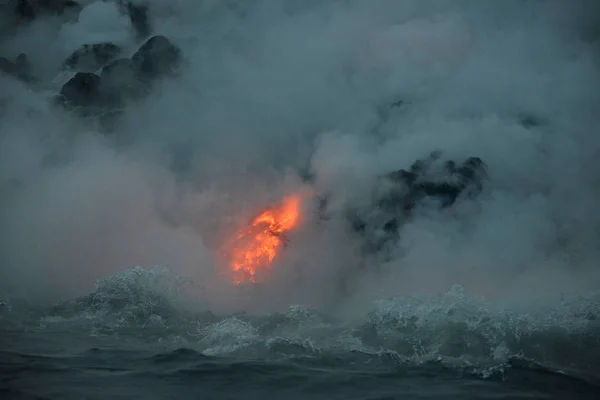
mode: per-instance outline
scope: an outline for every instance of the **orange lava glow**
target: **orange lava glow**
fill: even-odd
[[[268,269],[285,242],[285,235],[299,224],[302,195],[295,195],[285,198],[280,205],[267,209],[254,218],[248,226],[238,231],[231,241],[227,243],[225,251],[229,260],[228,264],[233,276],[233,280],[236,285],[244,283],[257,283],[258,279],[257,274],[264,269]]]

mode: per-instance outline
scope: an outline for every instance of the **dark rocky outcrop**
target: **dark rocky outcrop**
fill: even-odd
[[[111,130],[117,120],[123,111],[123,100],[114,93],[105,89],[101,77],[95,73],[85,72],[78,72],[66,83],[62,87],[60,93],[56,99],[56,103],[73,112],[80,117],[95,119],[103,129]]]
[[[182,54],[181,50],[164,36],[156,35],[146,41],[131,58],[140,78],[147,81],[153,80],[162,76],[170,75],[177,71],[182,61]]]
[[[148,92],[148,87],[139,79],[137,71],[132,60],[127,58],[120,58],[112,61],[103,67],[101,71],[100,77],[102,89],[106,96],[112,103],[121,104],[128,99],[136,98]]]
[[[64,104],[70,107],[95,107],[103,105],[103,104],[100,86],[100,77],[94,73],[84,72],[78,72],[66,83],[61,87],[60,96]]]
[[[478,157],[470,157],[459,163],[453,160],[443,160],[443,153],[436,151],[424,158],[416,160],[407,170],[401,169],[387,174],[379,178],[377,188],[369,207],[350,207],[345,214],[351,229],[365,238],[364,251],[369,253],[381,250],[385,244],[397,238],[402,225],[413,216],[417,207],[425,205],[442,209],[453,206],[459,198],[474,199],[482,190],[487,176],[485,163]],[[319,212],[320,219],[328,219],[327,206],[327,198],[320,199]]]
[[[182,58],[182,54],[180,49],[163,36],[154,36],[141,46],[131,59],[123,58],[115,59],[109,62],[102,67],[100,74],[89,72],[79,72],[62,87],[59,98],[61,103],[69,108],[88,108],[82,113],[86,115],[100,113],[117,108],[122,108],[128,100],[139,98],[151,91],[152,85],[156,80],[164,76],[171,75],[179,68]]]
[[[470,196],[474,196],[482,190],[486,167],[482,160],[478,157],[470,157],[458,166],[454,160],[447,160],[436,166],[436,162],[440,160],[441,152],[433,152],[427,158],[418,160],[407,170],[394,171],[386,176],[394,185],[402,188],[402,195],[398,197],[398,190],[380,201],[380,205],[385,208],[397,209],[399,207],[405,212],[409,212],[426,198],[434,198],[439,201],[439,205],[443,208],[451,206],[463,192],[467,192]]]
[[[90,72],[95,71],[107,63],[120,55],[121,51],[121,47],[109,42],[104,42],[106,43],[85,44],[71,54],[64,62],[64,67],[71,69]]]
[[[130,59],[121,58],[122,50],[118,45],[109,42],[85,44],[71,54],[63,63],[64,68],[77,72],[61,89],[57,98],[58,102],[70,109],[77,109],[85,115],[90,115],[90,108],[103,113],[102,108],[107,109],[122,108],[127,100],[138,98],[152,91],[152,84],[161,78],[176,73],[182,62],[182,51],[164,36],[156,35],[145,41]],[[8,4],[1,9],[15,15],[17,21],[28,21],[46,15],[62,15],[68,12],[80,13],[82,6],[77,1],[67,0],[9,0]],[[135,1],[113,0],[122,6],[122,12],[128,15],[138,38],[146,38],[151,32],[148,6]],[[25,55],[21,53],[15,61],[0,57],[0,71],[26,82],[30,82],[35,80],[31,74],[31,67]]]

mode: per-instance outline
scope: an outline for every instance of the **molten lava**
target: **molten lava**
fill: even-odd
[[[268,269],[285,242],[285,235],[299,224],[300,216],[301,195],[286,197],[279,206],[267,209],[254,218],[248,227],[244,228],[237,232],[232,241],[227,244],[225,253],[229,259],[229,266],[233,275],[234,284],[238,285],[247,282],[256,283],[259,270]]]

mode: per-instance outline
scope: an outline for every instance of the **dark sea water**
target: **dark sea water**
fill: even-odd
[[[1,324],[1,399],[418,399],[597,399],[600,392],[600,331],[598,302],[591,299],[565,299],[556,308],[537,314],[514,313],[474,300],[457,287],[444,295],[430,298],[399,298],[376,302],[362,321],[349,324],[308,307],[292,306],[286,312],[261,315],[238,314],[221,316],[208,312],[193,311],[149,286],[139,286],[153,273],[151,280],[163,280],[169,271],[132,269],[105,280],[94,294],[47,309],[21,309],[15,304],[5,304]]]

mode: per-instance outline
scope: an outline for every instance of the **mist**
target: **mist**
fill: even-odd
[[[88,1],[77,20],[49,16],[18,27],[2,27],[0,55],[11,59],[26,52],[41,83],[32,88],[5,74],[0,76],[0,297],[22,298],[35,302],[60,301],[93,292],[96,280],[131,267],[163,265],[194,282],[192,293],[202,306],[221,310],[234,307],[276,308],[295,303],[352,308],[366,300],[424,291],[438,293],[458,284],[473,294],[502,301],[598,290],[600,171],[597,167],[600,90],[598,59],[600,8],[595,1],[434,1],[218,1],[148,0],[154,34],[164,34],[184,51],[184,66],[180,77],[162,80],[147,99],[130,103],[110,134],[50,103],[50,98],[68,78],[60,70],[61,62],[81,44],[109,40],[122,46],[130,54],[140,47],[130,22],[112,2]],[[378,175],[409,166],[435,149],[452,158],[479,156],[487,163],[490,179],[478,201],[457,203],[450,211],[422,210],[403,227],[391,259],[362,258],[358,239],[343,225],[342,210],[346,204],[366,202]],[[330,194],[333,217],[326,223],[317,220],[314,203],[306,202],[301,226],[274,265],[272,275],[253,298],[242,301],[220,266],[216,251],[224,238],[264,206],[305,188]],[[351,293],[341,294],[336,289],[341,276],[351,281]],[[381,109],[401,99],[404,105],[383,115]]]

